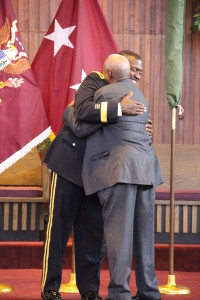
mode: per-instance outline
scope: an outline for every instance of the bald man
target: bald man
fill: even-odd
[[[146,299],[157,300],[161,298],[158,289],[154,263],[154,219],[155,187],[163,182],[158,162],[153,148],[151,139],[147,133],[145,127],[148,117],[148,108],[146,112],[132,116],[122,116],[117,123],[107,125],[96,131],[87,138],[82,177],[86,196],[98,192],[98,197],[103,208],[104,233],[106,241],[110,275],[110,280],[107,300],[132,300],[129,286],[129,282],[131,270],[133,246],[134,241],[136,249],[135,251],[137,274],[137,284],[139,292],[138,299]],[[95,94],[95,101],[103,106],[103,103],[110,102],[120,102],[124,95],[132,91],[135,99],[145,107],[148,107],[143,94],[132,82],[129,77],[130,67],[128,60],[124,57],[118,54],[113,54],[107,58],[104,64],[103,74],[107,83],[111,83],[100,89]],[[83,128],[79,127],[79,134],[85,134]],[[138,229],[143,227],[142,234]]]

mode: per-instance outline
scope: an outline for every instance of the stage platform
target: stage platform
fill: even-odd
[[[43,242],[0,242],[0,252],[1,256],[0,263],[0,269],[38,269],[42,268]],[[174,245],[174,265],[175,271],[200,272],[200,245],[176,244],[178,245]],[[155,262],[156,270],[163,271],[169,269],[169,245],[165,244],[155,244]],[[63,264],[63,269],[70,269],[71,267],[72,247],[72,243],[70,238],[65,254]],[[102,267],[104,270],[108,269],[107,257],[105,257]],[[132,267],[134,270],[134,261]]]

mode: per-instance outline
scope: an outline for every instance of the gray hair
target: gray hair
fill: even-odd
[[[105,69],[110,71],[112,75],[113,79],[117,80],[118,81],[127,78],[129,78],[130,74],[130,66],[129,62],[127,58],[119,54],[113,54],[109,55],[104,64]]]

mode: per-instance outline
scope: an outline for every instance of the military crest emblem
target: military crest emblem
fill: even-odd
[[[20,78],[20,74],[24,73],[26,71],[31,68],[30,64],[28,60],[27,55],[23,46],[20,40],[18,39],[17,34],[18,30],[17,25],[17,20],[15,20],[10,24],[8,19],[6,16],[4,24],[0,27],[0,72],[2,72],[9,75],[10,77],[3,81],[0,81],[0,89],[6,87],[17,88],[21,86],[24,82],[22,78]]]

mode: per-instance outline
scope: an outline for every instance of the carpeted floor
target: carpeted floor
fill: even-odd
[[[0,242],[0,269],[41,269],[42,267],[43,242]],[[187,272],[200,272],[200,245],[184,245],[178,244],[174,246],[174,268],[176,271]],[[165,244],[155,244],[155,266],[157,271],[169,271],[169,245]],[[72,245],[70,240],[69,242],[64,256],[63,265],[63,269],[71,269],[71,257],[72,251],[71,247]],[[108,270],[108,264],[106,256],[101,269]],[[133,264],[133,270],[134,268],[134,262]]]
[[[11,299],[20,300],[40,300],[40,291],[41,269],[0,269],[0,283],[11,284],[14,289],[13,293],[0,293],[0,299],[3,300]],[[192,294],[188,295],[175,295],[171,296],[167,295],[163,295],[161,299],[166,300],[200,300],[200,272],[175,272],[176,282],[177,286],[182,286],[190,288]],[[106,297],[107,287],[109,280],[109,274],[107,270],[102,270],[101,275],[101,282],[100,293],[104,299]],[[156,271],[159,282],[159,285],[164,285],[167,283],[167,279],[168,271]],[[63,300],[76,300],[80,299],[79,294],[70,294],[62,293]],[[136,292],[135,279],[134,271],[132,271],[131,282],[130,286],[133,294]],[[67,284],[69,281],[70,270],[63,270],[63,283]]]

